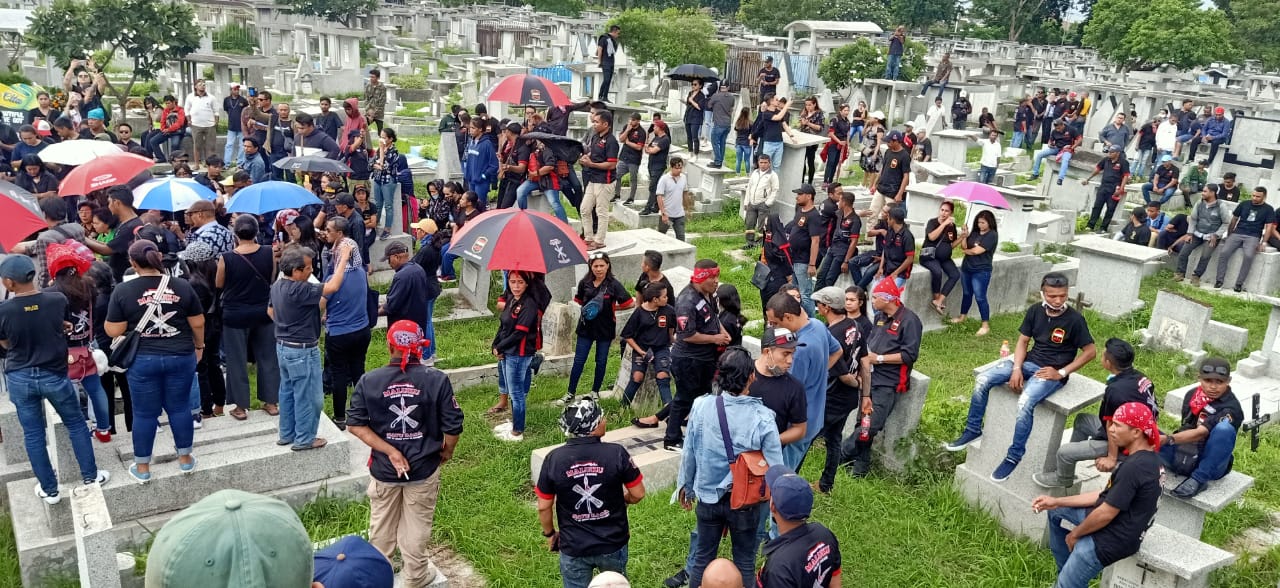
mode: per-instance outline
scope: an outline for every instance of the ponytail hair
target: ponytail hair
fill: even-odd
[[[154,242],[140,239],[135,241],[128,249],[128,254],[130,261],[139,267],[153,270],[164,271],[163,256]]]

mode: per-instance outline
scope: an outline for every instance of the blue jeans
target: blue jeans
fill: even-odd
[[[887,56],[884,78],[891,80],[897,80],[899,76],[900,67],[902,56],[901,54],[891,54]],[[744,574],[744,581],[749,577]]]
[[[568,386],[568,392],[575,394],[589,354],[594,343],[596,351],[595,358],[595,367],[592,390],[600,391],[606,374],[609,352],[612,339],[594,340],[578,335]]]
[[[735,151],[736,156],[735,167],[735,174],[744,171],[750,172],[753,168],[752,155],[752,149],[750,145],[735,144]]]
[[[44,493],[50,496],[58,494],[57,478],[46,445],[46,421],[43,400],[49,401],[67,428],[73,450],[80,468],[82,481],[97,480],[97,468],[89,431],[79,407],[78,398],[65,370],[59,372],[38,368],[23,368],[5,373],[10,398],[15,406],[19,423],[22,429],[25,447],[33,471]]]
[[[374,209],[384,229],[388,229],[391,227],[395,211],[398,182],[381,183],[373,182],[374,192]]]
[[[670,403],[671,399],[671,357],[669,348],[654,348],[651,362],[655,373],[655,380],[663,405]],[[622,400],[623,406],[630,405],[647,375],[649,364],[643,357],[632,354],[632,376],[623,392]],[[643,379],[639,382],[634,380],[637,374]]]
[[[863,136],[863,130],[866,126],[863,124],[856,124],[850,128],[849,140],[857,143],[861,143]]]
[[[1144,201],[1149,205],[1152,201],[1151,194],[1153,190],[1154,186],[1152,182],[1147,182],[1142,185],[1141,190]],[[1158,201],[1162,205],[1168,202],[1176,193],[1176,187],[1170,187],[1161,191],[1161,196]]]
[[[1137,157],[1134,161],[1131,167],[1134,176],[1146,176],[1151,165],[1152,154],[1153,150],[1149,148],[1140,150]]]
[[[243,132],[239,131],[232,131],[228,130],[223,160],[228,166],[233,162],[238,161],[243,152]]]
[[[321,368],[321,355],[319,346],[302,349],[277,343],[276,348],[280,372],[279,401],[279,441],[292,443],[294,447],[307,448],[315,441],[324,402]]]
[[[1062,382],[1034,377],[1034,373],[1041,367],[1029,361],[1024,361],[1022,368],[1024,383],[1023,390],[1018,399],[1019,410],[1015,423],[1012,443],[1008,450],[1006,458],[1013,461],[1020,461],[1025,453],[1025,445],[1032,429],[1034,408],[1043,400],[1061,388]],[[1008,383],[1013,371],[1013,360],[1003,360],[977,376],[972,395],[965,431],[974,434],[982,434],[982,423],[988,400],[989,391],[996,386]]]
[[[754,577],[755,554],[758,548],[756,541],[761,509],[769,508],[764,502],[737,510],[730,510],[730,498],[727,493],[718,503],[711,504],[701,501],[697,502],[695,509],[697,520],[696,527],[697,539],[692,547],[693,563],[690,570],[690,588],[700,588],[705,568],[716,556],[722,537],[726,528],[730,537],[733,561],[746,581]]]
[[[1014,131],[1010,144],[1010,148],[1018,148],[1022,147],[1023,143],[1026,138],[1026,133],[1021,131]]]
[[[170,151],[178,149],[183,135],[181,132],[177,133],[165,133],[157,131],[151,134],[147,141],[146,146],[149,152],[155,159],[167,161],[167,157],[163,150],[164,143],[170,143]]]
[[[921,88],[920,95],[925,95],[930,87],[937,86],[939,90],[937,97],[942,98],[949,81],[944,80],[940,82],[932,80],[928,80]]]
[[[551,189],[548,189],[543,191],[548,203],[556,217],[567,223],[567,215],[560,198],[559,191]],[[528,197],[533,191],[539,189],[539,185],[535,181],[525,180],[517,189],[517,206],[521,209],[527,209],[528,205]]]
[[[628,557],[628,547],[624,545],[621,549],[613,553],[590,556],[571,556],[560,552],[559,564],[564,588],[587,588],[592,579],[594,571],[611,571],[619,573],[625,576]]]
[[[423,353],[423,358],[432,358],[436,355],[437,348],[434,329],[434,308],[436,301],[436,297],[426,301],[426,307],[427,323],[424,332],[424,336],[428,343]]]
[[[980,166],[979,181],[984,184],[992,184],[997,170],[997,167]]]
[[[106,392],[102,385],[100,376],[96,373],[84,377],[80,382],[84,389],[93,413],[93,419],[98,430],[103,432],[108,430],[113,426]]]
[[[454,261],[459,257],[450,253],[450,249],[451,243],[445,243],[441,249],[442,261],[440,271],[440,277],[444,278],[453,279],[456,277]]]
[[[1068,548],[1065,539],[1069,531],[1060,524],[1065,520],[1078,526],[1087,518],[1088,510],[1081,508],[1057,508],[1048,511],[1049,533],[1049,544],[1058,568],[1058,577],[1053,588],[1087,588],[1091,580],[1103,570],[1103,566],[1097,558],[1093,536],[1086,535],[1078,540],[1072,550]]]
[[[512,415],[513,432],[523,433],[525,427],[526,399],[530,388],[531,380],[530,366],[533,356],[518,356],[511,354],[506,354],[499,360],[499,368],[502,372],[505,389],[509,396]]]
[[[990,309],[987,297],[987,293],[992,274],[991,270],[981,271],[969,271],[961,269],[962,301],[960,314],[967,315],[972,303],[976,301],[982,322],[990,320]]]
[[[195,353],[185,355],[159,355],[139,354],[126,374],[130,387],[134,416],[134,424],[132,435],[136,464],[150,464],[158,423],[162,410],[169,418],[169,422],[178,456],[190,455],[193,443],[193,422],[190,417],[190,389],[196,366]]]
[[[793,263],[792,267],[795,277],[794,282],[800,290],[801,296],[801,305],[809,317],[813,317],[815,310],[815,305],[811,298],[814,286],[814,277],[808,276],[808,262],[800,262],[798,263]]]
[[[1055,156],[1060,152],[1059,148],[1051,146],[1046,146],[1034,155],[1032,175],[1038,177],[1040,174],[1040,170],[1044,159]],[[1065,160],[1061,168],[1064,172],[1066,168]],[[1064,160],[1070,156],[1069,152],[1064,155]]]
[[[760,152],[765,155],[769,155],[772,169],[781,169],[781,164],[784,151],[784,144],[781,140],[777,142],[762,142]]]
[[[1196,468],[1189,477],[1194,479],[1203,484],[1207,482],[1220,479],[1229,473],[1232,464],[1233,452],[1237,436],[1237,431],[1229,422],[1221,421],[1212,429],[1200,452],[1200,458]],[[1176,452],[1175,445],[1162,445],[1159,453],[1166,466],[1170,466],[1173,462]]]
[[[712,158],[712,165],[717,167],[723,165],[725,157],[727,138],[730,130],[730,126],[718,126],[712,125],[711,130],[711,140],[713,157]]]

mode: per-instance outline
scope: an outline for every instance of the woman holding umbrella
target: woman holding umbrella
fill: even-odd
[[[965,257],[961,265],[962,302],[960,315],[953,319],[951,323],[958,324],[965,322],[972,303],[976,300],[982,321],[981,328],[974,334],[981,337],[989,332],[990,309],[987,300],[987,293],[992,273],[994,252],[999,241],[995,216],[990,210],[983,210],[977,213],[972,232],[967,229],[962,229],[958,240],[962,245]]]
[[[494,427],[494,433],[501,441],[522,442],[525,426],[526,400],[531,382],[531,366],[541,335],[541,314],[538,309],[538,304],[529,296],[528,285],[535,277],[532,272],[517,270],[508,273],[508,284],[510,295],[502,311],[499,329],[492,343],[492,354],[498,358],[505,391],[509,397],[512,411],[512,421]]]
[[[704,120],[704,113],[706,109],[707,97],[702,91],[703,81],[695,78],[691,83],[691,89],[686,98],[686,107],[683,118],[686,130],[686,137],[691,158],[696,159],[700,151],[700,141],[699,137],[702,124]]]

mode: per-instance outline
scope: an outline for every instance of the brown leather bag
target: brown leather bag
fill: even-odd
[[[718,417],[733,480],[730,497],[730,507],[735,510],[768,501],[771,497],[764,479],[769,466],[761,450],[745,451],[735,456],[728,428],[723,396],[717,396],[716,400]]]

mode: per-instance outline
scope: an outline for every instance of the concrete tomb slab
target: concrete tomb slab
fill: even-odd
[[[673,486],[677,480],[681,454],[667,451],[663,447],[663,439],[665,432],[665,426],[649,429],[628,426],[606,432],[602,441],[620,444],[628,451],[637,467],[641,470],[647,491],[652,491]],[[532,451],[530,459],[530,469],[531,481],[536,484],[543,462],[552,450],[564,445],[560,444],[536,449]]]
[[[1084,294],[1086,302],[1091,303],[1093,309],[1110,318],[1117,318],[1141,307],[1139,292],[1145,264],[1162,259],[1168,255],[1165,250],[1126,243],[1091,235],[1079,238],[1072,242],[1080,263],[1078,279],[1074,286],[1077,291]]]

